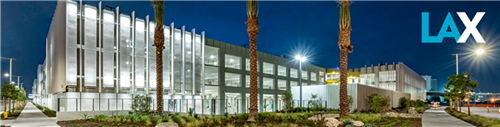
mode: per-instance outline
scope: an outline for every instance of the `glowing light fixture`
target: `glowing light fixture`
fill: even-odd
[[[477,51],[476,49],[476,54],[478,54],[479,55],[484,53],[484,50],[482,49],[478,49]]]
[[[296,60],[305,61],[308,59],[305,57],[303,57],[299,55],[298,54],[295,58]]]
[[[7,73],[4,74],[5,77],[9,77],[10,75]]]

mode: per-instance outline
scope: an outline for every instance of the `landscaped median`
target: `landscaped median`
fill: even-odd
[[[456,117],[471,124],[476,126],[487,127],[500,127],[500,120],[494,118],[490,118],[478,115],[472,114],[469,117],[468,114],[457,111],[454,109],[449,108],[451,107],[446,107],[445,111],[451,115]]]
[[[42,106],[35,103],[31,103],[33,104],[47,116],[50,117],[56,117],[56,111],[54,111],[48,108]]]
[[[8,120],[17,119],[17,118],[20,114],[21,112],[24,108],[26,104],[22,104],[24,103],[20,104],[17,108],[15,107],[10,110],[6,112],[3,112],[1,115],[1,120]]]

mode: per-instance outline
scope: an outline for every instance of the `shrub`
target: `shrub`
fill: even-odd
[[[414,107],[424,107],[425,106],[425,102],[421,100],[416,100]]]
[[[243,113],[241,114],[240,114],[236,116],[238,118],[236,119],[243,120],[247,120],[249,116],[249,113]]]
[[[410,101],[409,99],[405,97],[401,97],[399,100],[398,108],[399,108],[404,111],[407,111],[410,106]]]
[[[191,122],[196,122],[199,121],[195,118],[191,116],[187,116],[186,118]]]
[[[159,124],[163,122],[163,117],[160,115],[153,115],[153,120],[157,123],[155,124]]]
[[[136,123],[140,123],[142,121],[140,116],[137,114],[133,114],[132,117],[133,122]]]
[[[176,119],[182,126],[186,126],[186,122],[180,115],[176,115],[175,117],[174,115],[174,119]]]
[[[311,120],[307,120],[305,124],[305,125],[313,127],[315,126],[315,122]]]
[[[83,120],[85,121],[90,119],[90,116],[86,113],[85,113],[81,115]]]
[[[376,96],[373,96],[371,101],[369,101],[373,103],[370,106],[370,110],[376,113],[384,112],[384,111],[388,110],[390,105],[389,102],[390,98],[388,96],[384,97],[378,95],[374,95]]]
[[[423,113],[423,112],[425,108],[423,107],[415,107],[415,111],[417,111],[419,113]]]
[[[350,95],[348,95],[348,97],[349,109],[350,111],[352,107],[351,107],[353,103],[353,97]]]
[[[258,122],[259,123],[264,122],[264,121],[269,114],[270,113],[258,113],[256,120],[255,118],[256,122]]]
[[[351,125],[352,127],[353,123],[352,119],[345,119],[341,121],[341,125],[345,127]]]
[[[379,127],[377,125],[370,123],[366,123],[362,126],[365,127]]]
[[[98,115],[94,117],[94,120],[97,121],[101,122],[104,121],[108,121],[109,117],[105,115]]]
[[[318,98],[317,94],[311,94],[311,99],[313,100],[309,100],[308,103],[308,109],[310,106],[310,110],[317,111],[321,110],[322,109],[323,109],[322,101],[323,103],[323,101],[321,97]]]
[[[193,116],[194,110],[193,108],[189,108],[188,115],[189,116]]]
[[[135,95],[133,99],[133,103],[131,104],[131,108],[134,112],[142,114],[143,113],[147,113],[149,109],[150,105],[152,101],[151,97],[149,97],[145,95]]]
[[[355,118],[354,119],[362,121],[364,123],[373,123],[378,122],[382,119],[377,115],[373,114],[367,114],[364,113],[360,114],[353,114],[352,113],[351,118]]]
[[[282,98],[285,104],[284,103],[283,110],[284,108],[286,112],[292,112],[293,109],[294,111],[293,104],[294,106],[294,101],[292,100],[293,98],[292,99],[292,94],[290,90],[288,90],[283,93],[283,98]]]

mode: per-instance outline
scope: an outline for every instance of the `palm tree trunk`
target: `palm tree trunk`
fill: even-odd
[[[9,99],[9,113],[12,113],[11,103],[11,99],[9,97],[8,101]]]
[[[250,77],[250,107],[249,112],[250,110],[248,122],[255,122],[255,118],[257,117],[258,111],[258,86],[257,77],[258,79],[257,70],[257,40],[256,40],[259,28],[258,27],[258,20],[256,15],[251,15],[253,16],[249,16],[247,23],[248,29],[247,27],[248,36],[249,34],[250,48]]]
[[[347,71],[348,59],[348,53],[352,52],[352,47],[350,44],[350,27],[341,27],[339,33],[339,38],[340,58],[340,93],[339,91],[340,97],[340,104],[339,102],[340,110],[340,116],[341,118],[350,116],[349,115],[349,105],[348,101],[347,82],[348,75],[347,77],[348,69]]]
[[[347,91],[347,69],[348,49],[346,48],[341,48],[340,57],[340,73],[341,71],[340,78],[340,83],[341,81],[340,88],[340,105],[339,103],[340,109],[340,117],[342,118],[346,116],[349,116],[349,110],[348,106],[349,106],[348,102]]]
[[[3,102],[4,112],[8,111],[6,109],[6,102],[7,102],[5,97],[3,97]]]
[[[164,47],[164,35],[163,26],[159,25],[160,26],[156,26],[154,37],[155,38],[154,41],[156,48],[156,64],[157,82],[156,87],[157,93],[157,113],[162,115],[163,111],[163,74],[162,51]]]

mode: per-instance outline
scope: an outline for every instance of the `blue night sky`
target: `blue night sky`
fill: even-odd
[[[473,73],[473,79],[478,81],[484,92],[500,92],[499,84],[500,80],[500,58],[499,54],[500,34],[499,26],[500,22],[500,2],[376,2],[356,1],[351,5],[352,28],[351,43],[354,47],[354,51],[349,54],[349,68],[355,68],[373,64],[384,63],[402,62],[421,75],[429,75],[438,80],[438,89],[442,90],[448,76],[455,74],[455,56],[450,54],[460,53],[460,72],[466,71]],[[300,53],[306,53],[309,58],[309,63],[326,68],[333,68],[339,66],[339,49],[337,45],[338,33],[339,9],[335,1],[310,2],[266,2],[260,2],[259,19],[260,31],[258,37],[258,51],[264,52],[278,56],[284,54],[290,57]],[[45,41],[57,2],[53,1],[28,1],[23,2],[1,1],[1,57],[12,57],[18,59],[13,62],[13,74],[22,76],[21,81],[30,93],[33,81],[36,77],[36,69],[38,64],[42,64],[45,58]],[[242,1],[232,2],[186,2],[165,2],[165,23],[175,22],[176,28],[185,24],[187,31],[195,27],[197,32],[206,31],[206,37],[237,45],[242,45],[248,43],[248,36],[246,32],[246,2]],[[477,12],[484,11],[486,13],[477,27],[486,42],[485,44],[477,44],[471,35],[466,43],[457,44],[453,38],[445,38],[443,43],[425,44],[421,43],[421,12],[430,12],[430,36],[436,36],[448,12],[450,12],[460,32],[464,31],[465,27],[456,13],[466,11],[468,16],[471,20]],[[128,14],[135,10],[137,17],[143,18],[149,15],[154,19],[154,10],[149,1],[130,2],[106,1],[102,5],[119,6],[121,13]],[[9,79],[2,75],[8,72],[9,64],[8,60],[1,60],[2,82]],[[472,55],[473,50],[479,47],[485,48],[486,53],[480,56]],[[97,6],[99,1],[89,1],[83,3]]]

